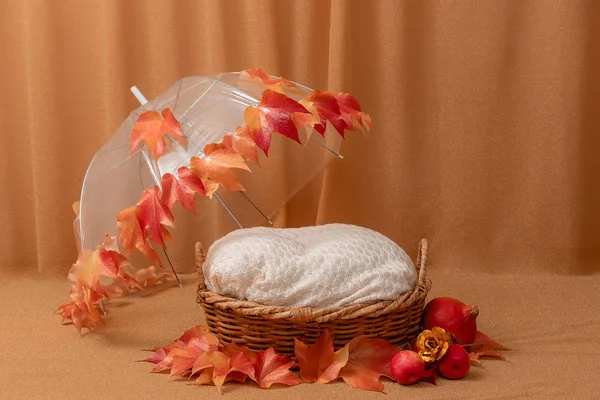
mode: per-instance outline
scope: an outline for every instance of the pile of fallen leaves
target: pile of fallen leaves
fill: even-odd
[[[307,345],[296,339],[295,350],[297,362],[289,357],[277,354],[272,347],[260,352],[251,351],[248,347],[231,344],[221,346],[216,336],[210,333],[206,326],[197,326],[185,332],[180,338],[167,346],[153,349],[154,353],[144,361],[156,364],[151,372],[170,372],[170,376],[186,377],[198,385],[213,384],[220,390],[224,383],[231,381],[245,382],[248,378],[263,388],[267,388],[276,383],[292,386],[302,382],[313,383],[326,383],[342,378],[350,387],[368,390],[383,391],[383,384],[378,380],[382,376],[391,377],[390,361],[398,351],[397,347],[381,339],[364,337],[357,337],[335,352],[330,334],[326,329],[314,344]],[[292,370],[296,365],[300,368],[298,374]]]
[[[152,372],[169,373],[171,377],[183,377],[198,385],[215,385],[220,392],[224,383],[231,381],[245,382],[249,379],[262,388],[267,388],[276,383],[292,386],[302,383],[329,383],[340,378],[351,387],[366,390],[383,391],[383,385],[380,381],[381,375],[393,379],[390,369],[390,363],[400,349],[382,339],[361,336],[353,339],[338,351],[334,350],[331,334],[326,329],[313,345],[308,345],[295,339],[295,354],[297,361],[287,356],[277,354],[272,346],[264,351],[256,352],[245,346],[238,346],[234,344],[220,345],[217,337],[206,326],[198,325],[185,332],[182,336],[169,345],[152,349],[153,354],[144,360],[155,364]],[[480,364],[479,357],[488,356],[502,358],[498,350],[509,350],[489,337],[478,332],[478,343],[471,347],[470,354],[473,363]],[[435,368],[423,377],[423,381],[436,384]]]

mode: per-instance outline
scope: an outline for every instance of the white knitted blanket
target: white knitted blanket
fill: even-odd
[[[416,285],[417,275],[414,265],[405,252],[390,239],[372,230],[352,225],[331,224],[299,228],[278,229],[262,227],[236,230],[215,242],[209,249],[203,271],[208,289],[227,296],[268,305],[299,307],[335,307],[379,300],[393,300]]]

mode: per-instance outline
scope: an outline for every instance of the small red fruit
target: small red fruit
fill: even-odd
[[[458,344],[451,344],[449,347],[445,355],[437,364],[437,370],[440,375],[448,379],[460,379],[467,375],[470,369],[470,359],[466,350]]]
[[[391,360],[390,367],[393,380],[394,379],[398,382],[404,385],[409,385],[417,383],[423,376],[425,369],[425,363],[419,354],[410,350],[404,350],[397,353]]]

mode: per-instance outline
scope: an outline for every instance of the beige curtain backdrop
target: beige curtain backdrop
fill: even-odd
[[[432,268],[461,268],[492,272],[537,270],[565,273],[590,273],[598,270],[600,246],[600,1],[535,1],[449,0],[427,1],[375,0],[338,1],[122,0],[3,0],[0,18],[0,129],[1,273],[16,275],[39,272],[63,276],[76,258],[71,205],[77,198],[90,159],[137,103],[127,89],[135,83],[153,98],[180,77],[238,70],[256,66],[315,88],[351,92],[372,116],[375,125],[370,137],[351,136],[343,145],[344,160],[333,164],[322,177],[306,187],[279,217],[278,222],[290,226],[343,222],[366,226],[386,234],[414,255],[418,238],[425,236],[432,242]],[[181,270],[191,258],[193,242],[203,235],[218,237],[229,223],[181,229],[172,250]]]

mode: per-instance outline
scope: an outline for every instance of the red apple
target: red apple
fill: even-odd
[[[417,383],[423,375],[425,368],[425,363],[419,354],[411,350],[404,350],[399,352],[392,358],[390,366],[392,377],[394,379],[398,382],[404,385],[409,385]]]
[[[460,379],[467,375],[470,369],[470,359],[466,350],[462,346],[455,344],[451,344],[443,358],[438,362],[437,367],[438,373],[445,378],[450,379]]]

